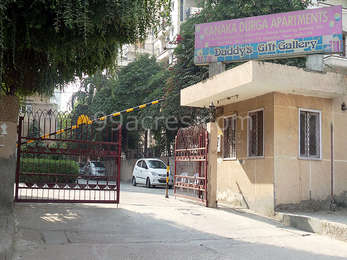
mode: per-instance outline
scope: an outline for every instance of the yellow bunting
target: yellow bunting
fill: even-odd
[[[135,109],[133,108],[129,108],[131,109],[127,109],[126,112],[131,112]]]
[[[78,126],[77,125],[73,125],[71,129],[74,130],[78,128]]]
[[[114,115],[112,116],[116,116],[115,117],[120,115],[122,113],[118,112],[111,115]]]
[[[59,130],[55,133],[58,135],[65,132],[65,130],[63,129]]]
[[[142,104],[144,105],[140,105],[139,108],[141,109],[146,107],[148,105],[146,104]]]
[[[106,118],[106,116],[104,116],[98,119],[101,121],[104,121]]]
[[[159,100],[155,100],[157,101],[154,101],[150,104],[158,104],[159,102]]]
[[[77,121],[77,124],[78,126],[84,124],[92,124],[92,122],[87,115],[80,115]]]

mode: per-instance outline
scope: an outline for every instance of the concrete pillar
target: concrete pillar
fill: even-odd
[[[324,72],[324,63],[323,61],[324,55],[320,54],[315,54],[313,55],[308,55],[306,59],[306,69],[313,71],[322,72]]]
[[[214,63],[210,63],[209,66],[209,78],[210,78],[216,75],[225,71],[225,64],[220,62],[216,62]]]
[[[208,123],[207,126],[207,130],[209,134],[208,161],[208,168],[207,172],[208,176],[208,181],[207,185],[208,193],[207,197],[208,201],[208,207],[212,207],[213,208],[217,207],[217,195],[216,197],[217,189],[217,125],[214,121],[213,123]]]
[[[16,165],[16,152],[17,130],[17,124],[19,108],[19,101],[17,97],[11,96],[0,96],[0,210],[11,210],[13,203],[13,196],[15,175]]]

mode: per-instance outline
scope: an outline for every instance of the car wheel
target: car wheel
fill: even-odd
[[[151,188],[151,183],[149,178],[147,178],[146,181],[146,186],[147,188]]]
[[[133,175],[132,181],[132,185],[135,186],[136,186],[137,182],[136,184],[136,179]]]

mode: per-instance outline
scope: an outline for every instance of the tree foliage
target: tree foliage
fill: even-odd
[[[52,93],[55,86],[62,86],[76,77],[80,77],[84,74],[91,75],[97,71],[114,67],[119,48],[122,44],[135,42],[144,39],[149,29],[153,28],[154,32],[167,22],[169,12],[170,0],[40,0],[33,1],[29,0],[0,0],[0,80],[2,90],[6,95],[40,93]]]
[[[138,56],[136,60],[125,67],[121,68],[115,77],[104,75],[100,73],[94,75],[86,78],[82,82],[80,91],[75,94],[76,98],[74,104],[73,114],[78,115],[82,113],[88,115],[92,118],[98,117],[140,105],[157,99],[163,96],[166,82],[170,72],[153,58],[148,55]],[[146,120],[141,120],[146,117],[154,118],[160,116],[160,105],[156,105],[130,114],[124,114],[122,118],[122,123],[124,127],[123,134],[127,137],[128,143],[124,145],[132,148],[136,147],[140,139],[140,134],[146,129],[151,129],[156,133],[161,132],[163,128],[163,122],[156,128],[155,121],[150,119]],[[137,125],[135,130],[129,131],[125,126],[128,124]],[[135,116],[137,118],[136,123],[132,121]]]
[[[84,79],[82,86],[85,88],[85,92],[91,92],[90,88],[98,88],[95,95],[93,97],[93,102],[90,103],[90,112],[93,113],[101,112],[110,113],[118,111],[151,101],[159,97],[163,96],[165,84],[167,78],[168,72],[162,65],[156,62],[155,58],[148,55],[142,55],[137,57],[135,61],[120,69],[115,77],[110,77],[106,75],[100,76],[94,75]],[[103,80],[99,78],[103,76]],[[149,113],[147,109],[145,113]]]

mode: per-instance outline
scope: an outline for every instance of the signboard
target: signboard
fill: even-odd
[[[342,6],[333,6],[333,7],[310,9],[299,11],[236,19],[195,25],[195,45],[194,62],[198,65],[203,65],[214,62],[223,62],[227,63],[247,60],[277,58],[283,58],[297,56],[302,56],[315,53],[339,53],[343,51],[342,25]]]

